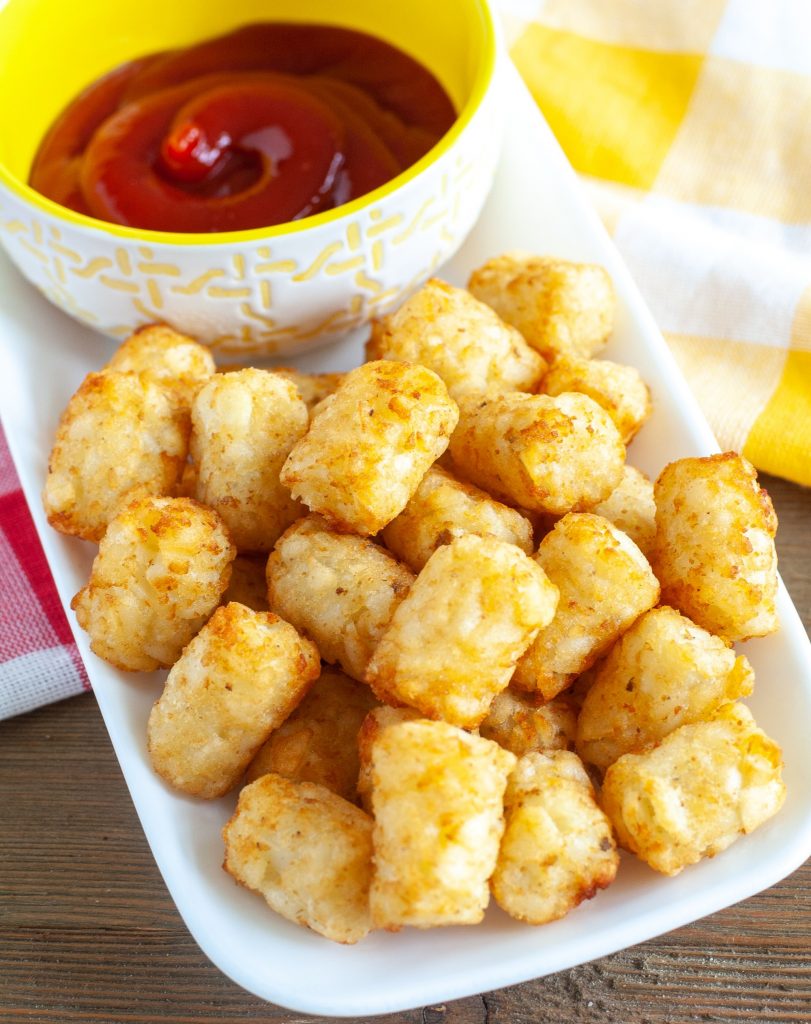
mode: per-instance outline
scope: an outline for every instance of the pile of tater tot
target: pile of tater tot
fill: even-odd
[[[71,604],[96,654],[121,670],[170,669],[148,722],[148,750],[154,770],[176,791],[211,800],[239,788],[237,808],[224,830],[226,870],[283,916],[338,942],[355,943],[373,929],[476,924],[492,898],[509,916],[537,925],[556,920],[615,880],[619,844],[667,876],[721,851],[777,813],[784,799],[780,748],[759,729],[742,699],[754,689],[754,670],[731,644],[776,630],[775,512],[750,463],[733,452],[666,465],[654,484],[626,461],[626,448],[651,413],[650,392],[635,368],[593,358],[612,333],[615,296],[602,267],[516,253],[495,258],[473,273],[466,291],[431,279],[397,310],[373,325],[364,364],[344,374],[307,374],[287,368],[217,368],[207,348],[163,325],[139,329],[77,390],[60,420],[43,495],[48,518],[56,530],[100,544],[88,582]]]

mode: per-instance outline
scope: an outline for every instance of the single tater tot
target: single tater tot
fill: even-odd
[[[616,302],[610,277],[602,267],[521,253],[508,253],[489,261],[472,274],[468,286],[473,295],[493,308],[500,317],[520,331],[528,343],[550,361],[557,355],[566,354],[589,357],[604,346],[612,329]]]
[[[651,558],[656,534],[655,515],[656,509],[652,482],[636,468],[626,464],[623,468],[623,475],[619,484],[606,499],[588,510],[607,519],[630,537],[648,559]]]
[[[470,391],[534,391],[547,368],[545,360],[529,346],[519,332],[502,321],[491,308],[478,301],[468,292],[432,278],[396,311],[372,326],[372,333],[366,348],[367,359],[392,359],[427,366],[441,377],[453,398]]]
[[[232,373],[215,375],[197,394],[192,409],[193,427],[191,449],[198,471],[196,498],[220,513],[240,551],[269,551],[281,533],[305,511],[279,480],[280,470],[292,447],[307,432],[308,410],[291,383],[263,370],[247,369]]]
[[[237,602],[248,607],[257,612],[264,612],[268,611],[266,576],[266,559],[262,557],[237,556],[232,563],[232,571],[228,587],[222,597],[221,604],[225,605],[231,602]]]
[[[264,775],[241,791],[236,811],[222,832],[226,848],[224,867],[237,882],[260,893],[275,912],[332,940],[350,945],[362,939],[370,930],[369,891],[372,867],[372,820],[365,812],[322,786],[306,782],[296,783],[275,774]]]
[[[585,900],[590,899],[614,880],[619,862],[610,822],[597,804],[589,778],[577,756],[569,751],[556,751],[548,755],[534,751],[521,758],[510,777],[505,794],[506,826],[491,886],[495,901],[512,917],[537,926],[561,918]]]
[[[564,695],[543,704],[535,697],[508,689],[495,696],[488,713],[479,728],[480,735],[492,740],[519,757],[532,751],[544,753],[573,747],[576,733],[577,715],[574,705]]]
[[[186,463],[190,426],[188,412],[179,405],[169,389],[145,376],[133,373],[106,372],[88,374],[61,416],[49,462],[42,503],[49,523],[59,532],[99,542],[109,522],[123,501],[143,495],[165,495],[173,491]]]
[[[320,671],[320,661],[315,645],[300,637],[294,628],[270,612],[257,612],[235,602],[218,608],[171,669],[162,694],[150,713],[147,736],[149,756],[154,770],[174,788],[191,795],[210,799],[224,795],[238,783],[246,768],[269,734],[281,725],[305,695]]]
[[[143,373],[172,387],[185,404],[189,408],[194,395],[204,381],[215,373],[216,365],[211,351],[193,339],[176,331],[164,323],[139,328],[122,344],[109,361],[105,369],[123,372]]]
[[[508,775],[517,759],[493,742],[469,734],[444,722],[418,720],[385,727],[374,742],[371,750],[372,801],[374,816],[374,872],[369,896],[373,925],[394,931],[407,924],[418,928],[479,923],[489,902],[488,880],[494,869],[503,830],[503,795]]]
[[[633,622],[637,617],[657,603],[659,585],[643,555],[631,539],[602,517],[584,513],[566,515],[543,540],[535,557],[550,579],[559,588],[560,598],[555,618],[541,632],[518,664],[513,682],[521,689],[538,692],[548,701],[567,688],[578,675],[590,667]]]
[[[387,703],[412,705],[429,718],[443,719],[457,726],[476,727],[484,718],[495,695],[507,687],[518,659],[542,627],[552,620],[559,595],[537,563],[512,544],[467,534],[438,549],[430,558],[402,603],[398,606],[371,659],[365,677],[378,697]]]
[[[651,610],[639,618],[614,646],[603,661],[586,696],[578,719],[577,750],[583,759],[603,770],[625,753],[638,751],[657,742],[680,726],[707,719],[718,707],[752,693],[753,673],[746,657],[739,657],[721,640],[700,628],[671,608],[663,606]]]
[[[382,730],[392,725],[421,718],[420,713],[414,709],[405,707],[397,708],[386,705],[381,705],[368,712],[364,719],[357,737],[359,768],[357,783],[357,793],[362,805],[367,812],[372,813],[372,762],[371,757],[374,744]]]
[[[308,373],[289,367],[271,367],[272,372],[282,377],[292,383],[310,412],[325,398],[336,391],[345,375],[341,373]]]
[[[609,414],[617,427],[624,444],[628,445],[650,416],[652,409],[649,390],[635,367],[602,360],[591,360],[579,357],[561,356],[554,363],[543,381],[541,390],[548,395],[556,396],[566,392],[575,392],[588,395]]]
[[[267,563],[268,594],[270,607],[316,643],[324,660],[338,664],[352,677],[362,680],[369,660],[395,609],[405,596],[414,580],[412,573],[385,550],[367,539],[332,531],[320,517],[310,516],[293,525],[279,540]]]
[[[494,500],[490,495],[476,487],[458,480],[444,470],[432,466],[400,515],[384,528],[381,537],[388,548],[415,572],[419,572],[437,548],[467,534],[493,538],[514,544],[528,554],[533,551],[533,529],[530,521],[514,509]]]
[[[780,747],[757,727],[750,711],[743,704],[728,704],[719,709],[709,721],[682,726],[646,752],[625,755],[607,769],[601,793],[602,804],[615,828],[621,845],[633,852],[654,869],[668,875],[678,874],[684,867],[723,851],[742,834],[749,833],[779,811],[785,798]]]
[[[428,468],[445,450],[458,418],[458,410],[439,377],[424,367],[389,361],[375,361],[348,372],[338,389],[317,407],[307,434],[295,445],[282,470],[281,479],[294,495],[337,527],[363,535],[374,535],[401,512]]]
[[[91,635],[91,649],[99,656],[120,669],[151,671],[160,667],[170,667],[216,607],[229,582],[231,562],[236,553],[223,522],[215,512],[190,499],[144,497],[124,506],[112,521],[102,539],[87,585],[75,595],[71,604],[80,626]]]
[[[349,678],[339,671],[329,668],[324,670],[303,701],[286,721],[274,731],[248,766],[246,778],[249,782],[270,771],[292,780],[317,783],[353,802],[358,798],[357,787],[359,768],[358,735],[364,719],[376,702],[368,687]]]
[[[704,628],[732,642],[773,633],[778,627],[776,607],[777,561],[774,540],[778,522],[767,492],[759,488],[755,468],[745,459],[733,452],[702,458],[686,458],[666,466],[654,485],[657,533],[652,563],[662,585],[662,600],[674,606]]]
[[[513,393],[492,397],[467,397],[460,400],[460,420],[449,445],[454,463],[464,476],[496,497],[527,509],[559,515],[589,507],[607,497],[620,481],[626,450],[611,417],[588,396],[570,393],[555,397]]]

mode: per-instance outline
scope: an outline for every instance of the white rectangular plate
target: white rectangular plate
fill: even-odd
[[[770,886],[794,870],[811,852],[811,772],[808,755],[808,724],[811,720],[811,653],[805,631],[784,588],[779,594],[780,630],[776,635],[743,646],[758,675],[751,704],[759,722],[784,748],[788,799],[778,817],[716,858],[686,870],[674,880],[660,876],[626,855],[615,885],[559,922],[540,928],[520,925],[493,907],[481,926],[372,935],[355,947],[340,947],[271,913],[259,897],[237,886],[222,870],[221,828],[234,806],[234,797],[206,803],[174,794],[150,771],[144,737],[148,712],[161,687],[162,674],[126,676],[94,657],[71,612],[67,611],[116,752],[152,851],[179,911],[200,947],[221,970],[254,994],[297,1011],[334,1016],[361,1017],[442,1002],[552,973],[625,948],[718,910]],[[636,365],[652,388],[655,413],[631,449],[630,460],[654,477],[669,460],[715,452],[716,444],[669,352],[618,255],[592,211],[583,202],[576,179],[513,68],[502,70],[507,137],[496,184],[476,230],[443,275],[461,285],[472,268],[505,249],[521,248],[604,264],[613,276],[619,299],[619,320],[607,356]],[[65,608],[89,575],[92,546],[60,536],[46,526],[39,498],[57,417],[84,375],[107,360],[109,343],[56,311],[0,259],[0,411],[22,482]],[[297,360],[303,369],[345,369],[362,361],[360,339]]]

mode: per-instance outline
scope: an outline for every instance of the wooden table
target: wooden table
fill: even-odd
[[[268,1005],[239,989],[207,961],[187,932],[165,890],[138,823],[92,695],[84,695],[0,725],[0,1024],[91,1022],[168,1022],[305,1021],[309,1018]],[[545,979],[444,1005],[383,1017],[396,1024],[531,1024],[683,1022],[811,1022],[811,861],[789,879],[742,904],[640,946]],[[811,492],[775,479],[765,479],[781,520],[778,548],[783,576],[806,625],[811,621]]]

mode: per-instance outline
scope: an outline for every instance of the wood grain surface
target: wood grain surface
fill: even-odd
[[[43,1024],[144,1022],[288,1022],[298,1024],[313,1019],[266,1004],[238,988],[207,961],[185,929],[165,889],[141,831],[92,695],[85,695],[0,724],[0,1024]],[[548,978],[456,1002],[377,1018],[395,1024],[564,1024],[572,1022],[624,1024],[700,1022],[811,1022],[811,861],[779,885],[732,908],[640,946]],[[766,477],[781,522],[778,541],[781,572],[807,627],[811,621],[811,491]]]

